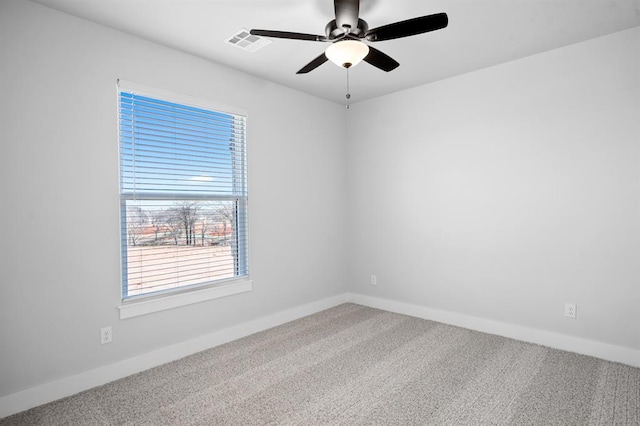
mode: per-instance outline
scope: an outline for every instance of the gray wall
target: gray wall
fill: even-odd
[[[346,201],[344,135],[344,108],[213,64],[43,7],[30,2],[5,0],[0,3],[0,81],[4,82],[0,104],[0,179],[2,239],[0,261],[0,396],[219,330],[229,326],[346,292],[344,207]],[[116,82],[119,78],[247,109],[249,117],[250,265],[255,288],[252,292],[120,321],[116,307],[120,304],[118,153],[116,114]],[[100,346],[99,329],[112,324],[114,343]]]
[[[3,84],[0,120],[0,179],[2,239],[0,258],[0,396],[92,369],[308,303],[349,292],[396,300],[639,349],[640,201],[639,80],[640,29],[636,29],[392,95],[344,108],[22,0],[0,1],[0,74]],[[117,77],[242,108],[249,111],[250,246],[253,292],[120,321],[116,307],[120,302],[116,100]],[[579,321],[568,321],[562,317],[564,302],[577,303]],[[113,325],[114,343],[100,346],[99,328]],[[371,273],[378,274],[378,287],[368,285]]]
[[[348,124],[348,189],[350,204],[349,282],[354,293],[569,335],[630,348],[640,349],[640,28],[619,33],[351,106]],[[563,318],[565,301],[577,304],[578,321]],[[377,274],[378,286],[369,285],[370,274]]]

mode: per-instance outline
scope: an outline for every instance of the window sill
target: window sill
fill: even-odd
[[[247,292],[252,290],[253,280],[244,279],[226,284],[193,291],[169,295],[162,297],[124,303],[117,308],[120,310],[120,319],[125,319],[174,308],[237,294]]]

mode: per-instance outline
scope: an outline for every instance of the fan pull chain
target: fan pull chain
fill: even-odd
[[[348,108],[349,110],[350,106],[348,102],[351,97],[349,86],[349,68],[346,68],[346,95],[347,103],[345,106],[347,110]]]

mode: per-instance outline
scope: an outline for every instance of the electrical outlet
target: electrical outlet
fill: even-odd
[[[108,327],[101,328],[101,344],[105,344],[113,342],[112,341],[112,327],[110,326]]]
[[[564,316],[568,318],[575,319],[576,319],[576,304],[566,303],[565,305],[565,309]]]
[[[375,275],[371,275],[370,280],[370,284],[374,286],[378,285],[377,284],[377,276]]]

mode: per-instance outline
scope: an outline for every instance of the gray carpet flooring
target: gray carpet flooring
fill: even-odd
[[[640,425],[640,369],[505,338],[352,304],[345,304],[111,383],[0,420],[0,425],[353,425],[361,424],[403,425]]]

